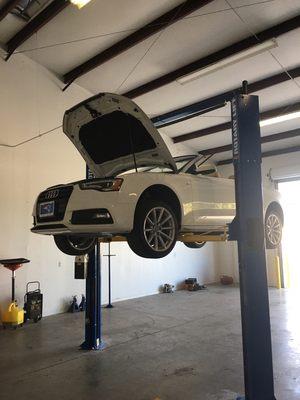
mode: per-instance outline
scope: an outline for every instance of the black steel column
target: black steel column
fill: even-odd
[[[12,297],[11,301],[14,302],[15,300],[15,272],[16,271],[12,270]]]
[[[246,400],[275,400],[274,391],[269,307],[264,237],[264,224],[261,171],[261,152],[258,96],[238,95],[232,99],[232,118],[233,154],[235,174],[236,203],[237,207],[236,217],[230,227],[230,239],[238,241],[241,307],[243,339],[244,365],[245,392]]]
[[[108,245],[108,254],[106,255],[104,255],[108,257],[108,303],[106,307],[107,308],[112,308],[114,307],[111,302],[111,257],[115,256],[116,255],[111,255],[111,243],[109,240]]]

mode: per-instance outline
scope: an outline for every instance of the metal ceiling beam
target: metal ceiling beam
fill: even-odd
[[[54,0],[35,17],[27,23],[27,25],[13,36],[6,44],[6,49],[8,53],[6,60],[7,61],[16,49],[36,32],[44,26],[65,8],[70,4],[70,0]]]
[[[231,91],[231,97],[227,97],[226,94],[227,93],[219,95],[206,99],[200,101],[180,108],[155,117],[151,119],[156,128],[160,128],[178,123],[201,115],[215,110],[224,107],[229,100],[233,96]]]
[[[300,129],[293,129],[295,130],[291,130],[266,136],[262,137],[261,138],[261,144],[268,143],[281,140],[288,139],[300,136]],[[232,150],[232,144],[228,144],[228,145],[221,146],[213,148],[202,150],[197,153],[207,156],[205,155],[213,155],[219,153],[230,151]]]
[[[191,73],[227,58],[240,52],[248,49],[253,46],[270,39],[277,37],[300,27],[300,15],[271,27],[254,35],[252,35],[242,40],[220,50],[177,69],[151,81],[137,87],[123,94],[131,99],[147,93],[170,83],[183,76]]]
[[[198,138],[227,130],[231,128],[231,121],[209,127],[198,130],[185,134],[180,135],[173,138],[173,143],[178,143]]]
[[[162,30],[167,25],[173,24],[193,12],[203,7],[214,0],[187,0],[149,23],[115,44],[94,56],[85,62],[74,68],[63,76],[64,83],[69,84],[79,77],[85,74],[132,47],[156,33]]]
[[[177,136],[173,138],[174,143],[177,143],[194,139],[231,129],[231,121],[216,125],[195,131],[185,134]],[[260,113],[260,119],[263,120],[271,118],[282,115],[287,113],[291,113],[300,110],[300,101],[295,103],[289,104],[282,106],[269,110]]]
[[[0,21],[2,21],[17,5],[20,1],[21,0],[8,0],[3,6],[0,10]]]
[[[300,145],[299,145],[297,146],[296,146],[280,149],[263,152],[262,155],[263,158],[275,156],[279,155],[292,153],[300,151]],[[217,163],[218,166],[223,165],[227,165],[232,163],[232,159],[225,159],[227,160],[222,160],[218,162]]]
[[[234,93],[242,93],[242,87],[239,87],[223,93],[180,108],[152,118],[152,121],[157,128],[160,128],[174,124],[200,115],[198,109],[204,107],[207,111],[211,111],[207,109],[218,103],[223,104],[227,101],[230,101]],[[287,81],[291,78],[295,78],[300,77],[300,66],[298,66],[285,72],[279,73],[255,82],[248,84],[248,93],[251,94]]]

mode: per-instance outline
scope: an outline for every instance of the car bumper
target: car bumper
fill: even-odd
[[[52,200],[55,204],[55,216],[45,217],[41,218],[39,214],[39,205],[44,199],[37,200],[33,213],[35,224],[31,231],[34,233],[48,235],[70,234],[104,236],[115,234],[122,234],[132,231],[135,205],[131,202],[119,192],[100,192],[93,190],[81,190],[78,185],[74,185],[67,200],[58,198]]]

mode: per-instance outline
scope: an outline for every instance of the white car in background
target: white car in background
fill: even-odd
[[[70,255],[78,255],[88,253],[94,246],[97,238],[102,237],[125,236],[130,247],[137,255],[148,258],[158,258],[166,256],[173,248],[180,233],[219,233],[224,231],[224,226],[232,221],[235,215],[234,179],[220,178],[214,165],[205,163],[205,158],[200,155],[185,156],[173,158],[159,133],[145,113],[131,100],[117,94],[103,93],[86,100],[66,112],[64,117],[63,130],[81,154],[95,178],[54,186],[40,193],[35,203],[33,212],[34,222],[33,233],[53,235],[57,247],[63,252]],[[283,221],[283,214],[276,191],[264,190],[264,204],[266,243],[267,248],[275,248],[280,244]],[[203,247],[204,242],[186,243],[187,247],[198,248]]]

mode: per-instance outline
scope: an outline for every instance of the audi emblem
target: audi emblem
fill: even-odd
[[[59,189],[55,189],[57,190],[52,190],[47,192],[45,195],[45,199],[53,199],[57,197],[58,197],[59,193]]]

